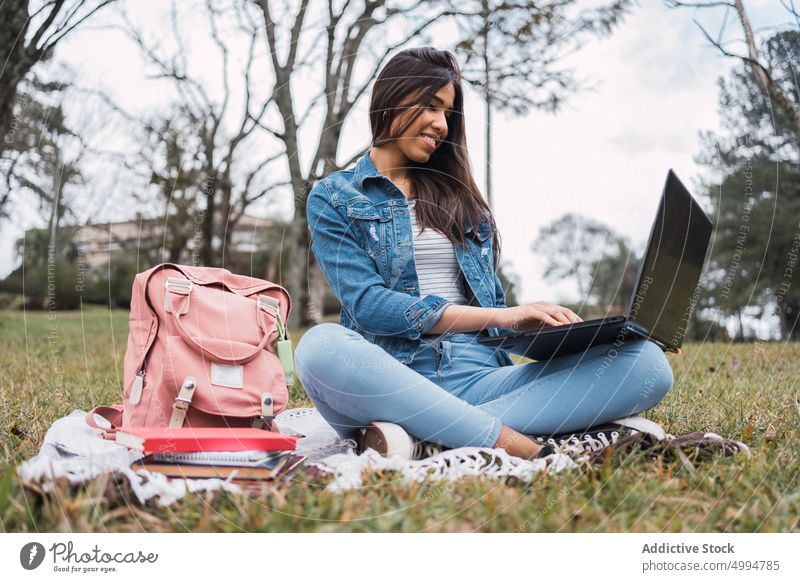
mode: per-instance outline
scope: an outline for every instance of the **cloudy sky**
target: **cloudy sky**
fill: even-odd
[[[709,46],[692,20],[696,17],[714,32],[719,25],[720,11],[669,10],[658,0],[643,0],[611,38],[594,41],[568,62],[596,88],[574,97],[557,116],[534,112],[523,118],[495,114],[493,166],[495,210],[503,239],[503,258],[520,278],[519,298],[523,301],[574,299],[574,287],[570,284],[552,285],[541,279],[544,262],[531,246],[539,227],[567,212],[577,212],[604,222],[639,245],[645,242],[668,168],[673,168],[690,188],[703,170],[692,161],[700,148],[698,133],[718,127],[716,80],[734,64]],[[145,73],[136,50],[115,32],[91,28],[75,36],[56,53],[59,60],[72,66],[79,84],[105,88],[128,109],[141,111],[159,104],[159,93],[142,79]],[[98,186],[92,196],[110,200],[111,204],[86,203],[84,210],[98,220],[123,220],[138,209],[127,200],[124,182]],[[0,233],[0,275],[13,269],[12,243],[26,227],[42,224],[33,209],[17,208],[13,222],[3,224]],[[484,119],[481,101],[470,93],[467,105],[468,143],[479,183],[483,185]],[[783,16],[778,0],[746,0],[755,28],[782,23]],[[138,4],[136,16],[149,27],[155,38],[167,38],[171,33],[155,2]],[[350,119],[343,148],[350,151],[369,140],[366,114]],[[79,124],[106,126],[106,119],[98,120],[90,106],[72,112]],[[109,143],[125,139],[110,121],[104,129]],[[204,58],[200,44],[193,53],[201,66],[214,60]],[[288,209],[287,202],[262,211]]]

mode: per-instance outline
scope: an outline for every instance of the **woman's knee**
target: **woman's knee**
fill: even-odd
[[[342,344],[341,340],[353,331],[337,323],[321,323],[311,328],[302,336],[295,349],[295,362],[298,368],[311,371],[319,365],[324,366],[328,360]]]
[[[656,343],[646,340],[640,340],[636,355],[636,375],[640,379],[640,396],[647,408],[654,406],[662,400],[673,386],[674,380],[672,369],[668,359],[662,349]]]

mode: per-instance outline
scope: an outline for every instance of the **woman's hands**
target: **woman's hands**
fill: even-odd
[[[496,326],[517,331],[526,331],[538,329],[544,326],[552,326],[579,322],[584,321],[568,308],[543,301],[500,309]]]

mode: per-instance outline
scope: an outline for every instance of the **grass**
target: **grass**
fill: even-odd
[[[698,344],[686,346],[684,355],[671,358],[677,383],[664,402],[649,415],[673,434],[704,430],[743,440],[753,447],[752,457],[718,458],[691,471],[680,464],[635,455],[600,468],[589,468],[538,477],[530,483],[511,484],[475,478],[453,483],[402,484],[393,473],[369,476],[363,489],[343,494],[325,493],[326,477],[302,474],[293,482],[269,486],[244,496],[218,492],[189,496],[168,508],[137,503],[124,476],[110,475],[79,487],[61,483],[49,494],[22,485],[16,476],[15,465],[35,454],[50,423],[74,410],[121,401],[122,360],[127,338],[127,311],[91,308],[78,312],[60,312],[52,320],[47,313],[0,312],[0,525],[3,531],[356,531],[565,531],[569,532],[790,531],[800,530],[800,445],[796,436],[800,433],[800,344]],[[290,406],[308,405],[300,388],[293,391]]]

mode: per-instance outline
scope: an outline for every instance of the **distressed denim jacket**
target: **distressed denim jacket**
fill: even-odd
[[[450,302],[436,294],[420,298],[413,248],[413,235],[407,199],[395,185],[378,171],[367,153],[361,157],[353,168],[332,173],[315,184],[307,198],[307,214],[312,250],[332,291],[341,303],[340,324],[365,336],[367,340],[380,346],[402,363],[409,364],[420,347],[420,337],[433,327]],[[471,234],[472,226],[467,224],[465,245],[454,244],[456,257],[467,282],[465,290],[469,304],[484,307],[505,307],[505,296],[499,279],[494,271],[491,224],[485,217],[477,227],[477,241]],[[498,357],[503,365],[514,365],[506,351],[499,350]],[[499,328],[488,328],[480,333],[497,336]]]

